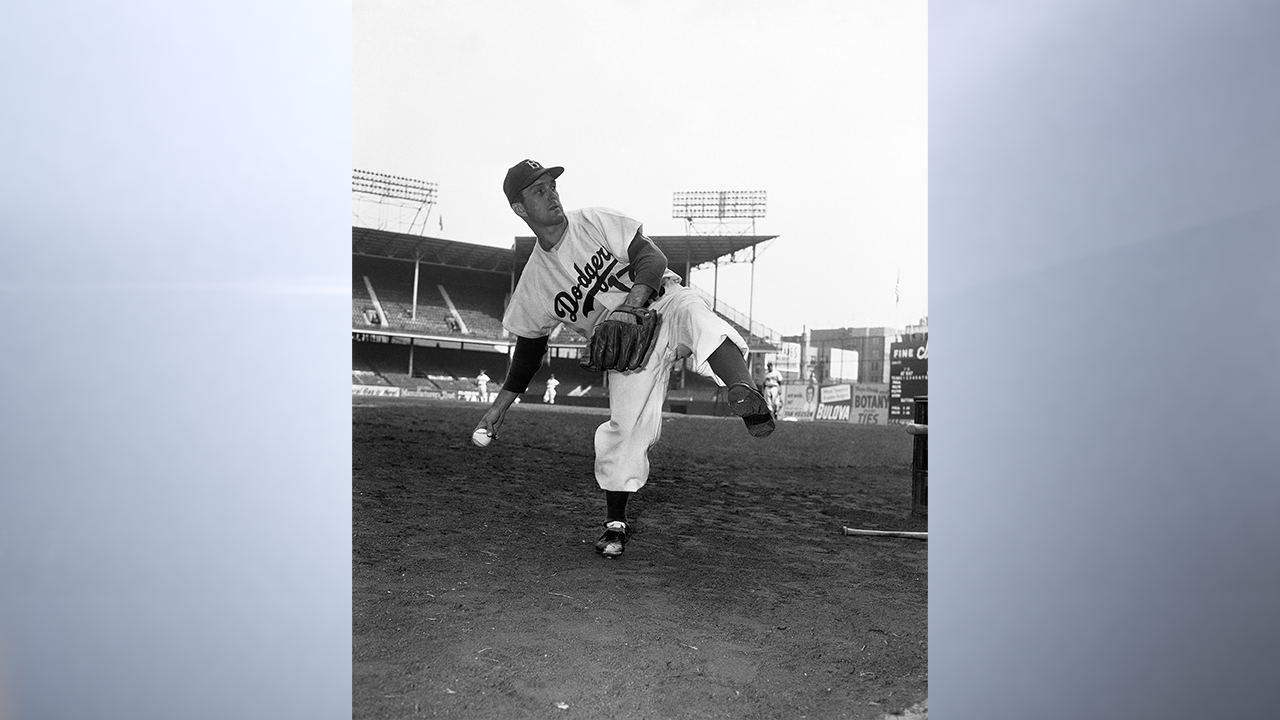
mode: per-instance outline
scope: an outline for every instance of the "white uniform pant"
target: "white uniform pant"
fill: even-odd
[[[777,415],[780,409],[780,386],[765,386],[765,396],[771,412]]]
[[[710,309],[699,295],[673,283],[650,308],[661,314],[661,324],[656,342],[645,367],[626,373],[607,371],[611,415],[609,420],[598,427],[595,436],[596,457],[595,472],[598,484],[603,490],[635,492],[645,485],[649,474],[648,450],[659,440],[663,424],[662,411],[672,370],[683,358],[693,356],[694,371],[724,385],[707,364],[708,357],[728,338],[746,355],[747,345],[739,333]]]

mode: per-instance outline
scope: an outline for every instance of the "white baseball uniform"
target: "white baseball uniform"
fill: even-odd
[[[781,410],[781,400],[780,395],[782,375],[776,368],[767,372],[764,376],[763,381],[766,397],[771,410],[775,415]]]
[[[649,474],[648,450],[659,440],[662,427],[662,410],[672,369],[684,358],[692,355],[694,370],[723,386],[706,361],[728,338],[746,355],[747,345],[739,333],[709,308],[702,298],[681,285],[680,277],[668,268],[649,306],[662,317],[654,348],[644,367],[627,373],[607,371],[606,383],[610,398],[610,420],[600,425],[595,433],[597,483],[603,490],[633,492],[644,486]],[[629,276],[628,248],[641,228],[640,222],[607,208],[591,208],[566,212],[567,226],[561,241],[549,252],[536,243],[504,316],[503,327],[516,336],[532,338],[548,336],[561,322],[588,339],[596,324],[624,301],[633,284]]]

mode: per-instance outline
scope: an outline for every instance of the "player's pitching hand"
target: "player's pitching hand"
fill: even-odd
[[[497,406],[492,406],[486,410],[474,431],[485,430],[492,440],[498,438],[498,431],[505,419],[505,410]]]

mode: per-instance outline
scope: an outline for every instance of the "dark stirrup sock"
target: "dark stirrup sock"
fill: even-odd
[[[722,343],[709,357],[707,361],[713,372],[724,382],[725,386],[730,386],[736,383],[742,383],[754,387],[755,383],[752,379],[741,351],[731,340],[725,339]]]
[[[626,506],[631,493],[622,491],[605,491],[607,507],[607,521],[626,521]]]

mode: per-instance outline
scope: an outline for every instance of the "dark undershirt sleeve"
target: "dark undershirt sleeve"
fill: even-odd
[[[631,265],[633,283],[647,285],[656,292],[661,286],[663,276],[667,270],[668,264],[666,256],[646,237],[638,232],[628,249],[628,258]]]
[[[542,359],[548,346],[549,336],[537,338],[527,338],[517,336],[512,362],[502,388],[520,395],[526,391],[530,382],[541,365]]]

